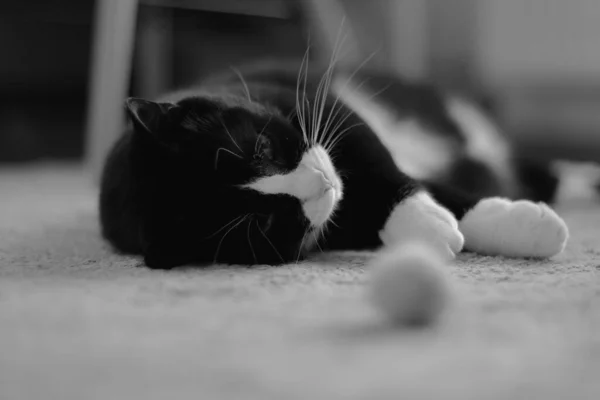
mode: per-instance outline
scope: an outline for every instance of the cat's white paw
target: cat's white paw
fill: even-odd
[[[462,218],[459,224],[460,229],[465,238],[465,247],[469,250],[482,254],[491,255],[502,255],[510,257],[525,257],[548,258],[561,252],[565,247],[569,234],[566,224],[550,207],[542,203],[534,203],[530,201],[512,201],[501,198],[490,198],[482,200]]]
[[[434,201],[428,193],[421,192],[405,199],[397,205],[391,213],[383,228],[379,233],[380,238],[385,246],[392,246],[417,240],[421,240],[431,244],[449,258],[453,258],[463,249],[464,239],[458,227],[458,223],[454,215]]]

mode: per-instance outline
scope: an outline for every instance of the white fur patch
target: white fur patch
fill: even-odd
[[[566,244],[569,234],[566,224],[552,209],[545,204],[526,201],[512,201],[501,198],[489,198],[481,201],[463,217],[459,224],[460,229],[465,238],[465,246],[468,250],[487,255],[501,255],[511,257],[526,257],[547,258],[562,252]]]
[[[351,109],[369,126],[391,153],[396,164],[401,171],[416,179],[425,179],[434,177],[443,171],[450,165],[456,154],[451,141],[427,129],[415,119],[407,119],[400,121],[383,105],[378,103],[369,93],[345,79],[339,78],[334,83],[334,88],[344,103]]]
[[[381,240],[385,246],[395,246],[416,240],[420,240],[435,246],[443,254],[451,259],[462,250],[464,239],[458,228],[458,223],[453,215],[448,210],[436,203],[428,193],[420,192],[405,199],[398,204],[391,213],[383,228],[379,233]]]
[[[322,146],[314,146],[305,153],[297,168],[292,172],[285,174],[278,174],[261,178],[243,187],[267,194],[287,194],[298,198],[302,203],[305,215],[314,227],[320,227],[329,219],[342,197],[343,191],[342,183],[336,172],[330,157]]]

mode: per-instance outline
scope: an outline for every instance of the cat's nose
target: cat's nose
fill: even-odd
[[[321,181],[321,188],[322,194],[326,193],[330,190],[334,188],[334,186],[330,179],[326,176],[324,172],[320,171],[319,172],[319,173]]]

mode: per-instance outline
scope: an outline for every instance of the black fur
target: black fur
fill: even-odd
[[[191,262],[261,263],[278,263],[295,258],[307,224],[297,199],[287,196],[263,196],[248,190],[238,189],[236,185],[245,184],[265,169],[290,170],[295,167],[303,150],[303,145],[296,130],[280,115],[257,106],[246,108],[226,98],[212,99],[199,97],[185,99],[172,106],[133,99],[127,101],[133,125],[116,144],[107,161],[102,180],[100,202],[100,213],[104,236],[120,251],[143,254],[148,267],[167,268]],[[258,134],[267,123],[270,128],[263,133],[270,139],[272,155],[267,159],[264,153],[255,151]],[[238,222],[235,218],[251,214],[240,229],[232,229],[223,241],[223,234]]]
[[[128,99],[127,108],[132,124],[115,145],[107,159],[101,184],[100,215],[103,236],[119,251],[143,255],[146,266],[153,268],[168,268],[191,263],[277,264],[294,261],[305,256],[302,247],[310,226],[298,199],[287,195],[267,195],[238,187],[262,176],[294,170],[306,149],[296,112],[298,70],[255,68],[240,73],[224,74],[204,83],[194,94],[173,102],[154,102],[138,99]],[[338,131],[349,129],[331,153],[334,164],[344,183],[344,197],[318,245],[325,249],[358,249],[373,248],[382,244],[378,235],[395,204],[426,186],[437,200],[450,209],[459,218],[476,203],[479,196],[467,193],[470,186],[478,188],[487,175],[481,166],[456,164],[457,176],[468,176],[469,171],[476,173],[464,182],[448,180],[449,186],[433,182],[418,183],[397,168],[390,153],[372,131],[355,115],[342,105],[342,115],[350,114]],[[460,130],[444,112],[438,94],[433,88],[410,84],[393,77],[371,77],[376,85],[391,84],[396,86],[381,98],[393,104],[400,117],[408,113],[461,141]],[[307,74],[307,101],[314,103],[321,71]],[[325,115],[330,114],[336,97],[329,94],[325,106]],[[483,178],[476,177],[482,170]]]

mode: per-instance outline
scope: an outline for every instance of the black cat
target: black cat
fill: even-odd
[[[432,87],[381,74],[328,69],[312,72],[304,62],[299,68],[263,65],[214,76],[198,87],[176,93],[157,101],[129,98],[126,103],[132,125],[117,142],[106,160],[101,186],[100,215],[103,236],[120,252],[142,254],[149,268],[169,268],[190,263],[271,264],[295,262],[315,249],[367,249],[394,245],[413,239],[426,240],[451,257],[464,249],[484,254],[520,257],[549,257],[562,251],[569,233],[563,221],[546,204],[511,200],[527,193],[509,144],[486,115],[473,102],[441,92]],[[546,185],[532,197],[549,201],[556,181],[542,172]]]

